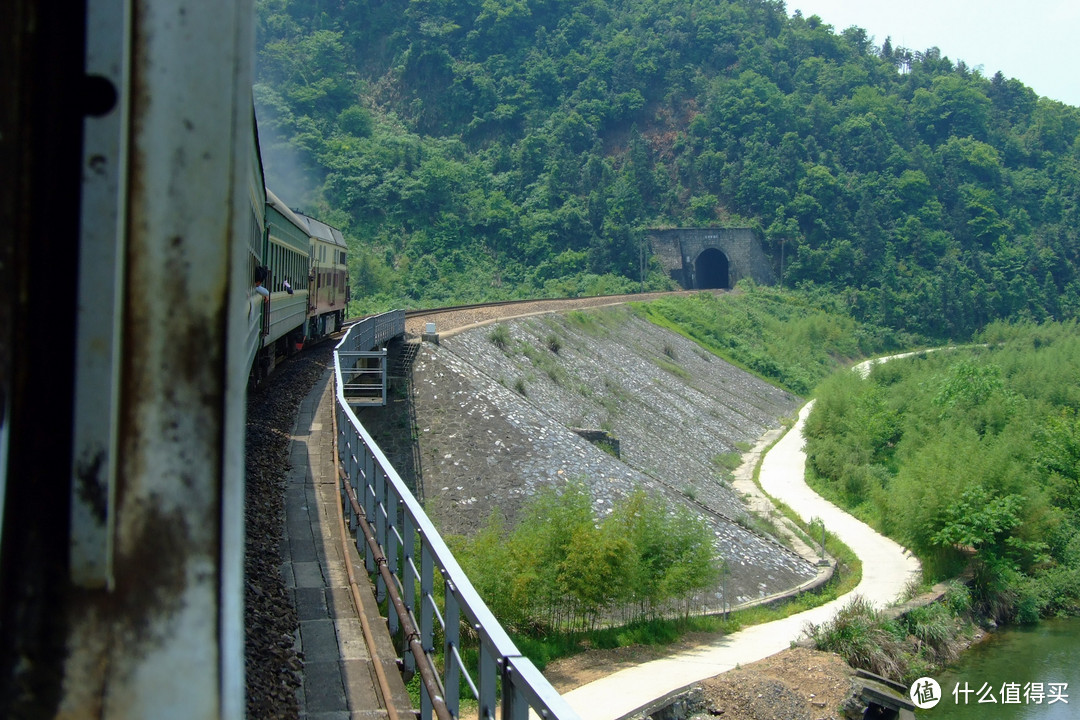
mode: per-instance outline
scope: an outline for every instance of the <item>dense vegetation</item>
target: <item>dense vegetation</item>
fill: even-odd
[[[345,230],[352,243],[353,292],[369,307],[544,294],[575,294],[629,289],[641,281],[640,240],[647,226],[747,224],[757,227],[784,285],[818,285],[841,293],[857,318],[930,336],[964,338],[996,317],[1073,318],[1079,309],[1080,110],[1037,96],[1019,81],[974,70],[933,48],[914,52],[851,27],[839,33],[816,17],[788,17],[780,0],[514,0],[386,0],[258,0],[258,109],[271,182],[296,204],[311,205]],[[303,189],[286,178],[289,159],[309,180]],[[646,286],[661,287],[670,282],[646,262]]]
[[[550,661],[590,649],[672,644],[689,633],[733,633],[743,627],[773,621],[816,607],[851,591],[862,578],[862,564],[853,552],[829,532],[826,551],[839,562],[837,573],[823,586],[785,601],[706,616],[690,614],[694,594],[701,589],[715,588],[724,561],[713,556],[711,533],[687,511],[671,511],[640,493],[629,497],[602,520],[594,519],[587,494],[580,485],[570,485],[564,491],[548,490],[534,500],[516,529],[506,529],[499,514],[492,515],[484,529],[473,538],[455,536],[447,539],[471,581],[513,637],[518,647],[542,669]],[[794,515],[792,519],[807,532],[814,529]]]
[[[696,593],[716,586],[722,566],[716,562],[712,534],[701,518],[682,508],[669,512],[665,504],[638,492],[617,504],[605,518],[595,518],[589,491],[582,484],[572,484],[560,489],[547,489],[529,501],[512,532],[505,529],[500,515],[494,514],[484,529],[474,537],[453,540],[462,567],[494,613],[507,626],[518,631],[536,628],[568,631],[593,629],[616,620],[621,624],[651,618],[681,605],[688,612],[688,603]]]
[[[830,620],[820,624],[807,624],[806,633],[817,649],[839,654],[851,667],[862,668],[908,684],[920,677],[933,674],[955,658],[971,633],[972,598],[969,588],[961,582],[949,581],[941,602],[916,607],[899,617],[893,618],[856,593]]]
[[[973,590],[976,609],[983,617],[1032,621],[1042,615],[1080,610],[1080,416],[1080,335],[1075,322],[1043,324],[992,324],[981,337],[986,346],[929,353],[877,365],[865,381],[855,373],[840,373],[824,383],[806,425],[808,468],[816,490],[848,507],[883,532],[900,540],[919,556],[929,577],[943,577],[961,570],[970,559],[975,575]]]
[[[919,338],[853,320],[835,297],[820,294],[783,292],[743,283],[739,294],[720,297],[709,293],[668,297],[635,306],[647,319],[691,339],[720,357],[796,394],[806,396],[827,376],[854,359],[881,354],[887,350],[919,344]]]
[[[933,48],[914,51],[850,27],[840,33],[817,17],[788,17],[780,0],[621,0],[258,0],[258,79],[255,95],[269,182],[283,197],[341,227],[350,241],[350,275],[358,310],[544,295],[578,295],[671,287],[671,281],[642,253],[648,227],[746,225],[756,228],[783,286],[803,288],[802,299],[760,292],[731,314],[711,300],[669,301],[639,311],[793,391],[806,394],[839,360],[931,338],[967,339],[985,328],[986,349],[933,354],[876,368],[867,382],[845,372],[827,382],[808,428],[810,464],[820,489],[915,549],[935,577],[950,574],[975,554],[974,608],[984,615],[1024,619],[1077,608],[1080,591],[1080,433],[1076,325],[1080,303],[1080,110],[1037,96],[1019,81],[975,70]],[[517,595],[546,601],[500,609],[513,625],[595,626],[620,606],[651,611],[660,596],[645,590],[640,551],[603,522],[599,528],[577,508],[580,534],[533,527],[530,546],[558,549],[542,566],[508,553],[518,533],[493,525],[473,542],[477,577],[509,558],[519,575],[491,580],[531,587],[543,576],[547,590]],[[565,557],[586,554],[597,572],[633,571],[611,596],[589,595],[597,579],[574,577]],[[816,314],[821,308],[841,310],[847,321]],[[798,320],[796,327],[773,323],[781,314]],[[1000,319],[1054,324],[1001,325]]]

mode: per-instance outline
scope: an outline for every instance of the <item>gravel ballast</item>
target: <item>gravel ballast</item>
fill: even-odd
[[[298,409],[306,394],[332,363],[333,343],[327,342],[285,362],[255,391],[249,394],[247,411],[245,516],[246,522],[245,589],[245,664],[247,699],[247,717],[291,720],[300,716],[297,692],[302,680],[303,659],[294,647],[298,621],[293,598],[281,575],[282,544],[287,542],[284,531],[284,490],[289,468],[289,447]]]

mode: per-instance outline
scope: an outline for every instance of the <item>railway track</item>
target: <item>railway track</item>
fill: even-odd
[[[524,299],[503,301],[497,301],[422,309],[405,310],[406,318],[434,315],[458,311],[479,309],[517,306],[535,303],[545,303],[568,304],[597,301],[602,301],[606,303],[653,299],[658,297],[691,295],[703,292],[730,292],[727,290],[682,290],[661,292],[601,295],[588,297]]]
[[[434,318],[440,334],[452,333],[465,328],[517,317],[538,314],[621,304],[628,302],[653,300],[664,297],[693,295],[703,292],[718,294],[732,292],[728,290],[684,290],[676,291],[611,295],[600,295],[591,297],[514,300],[410,310],[406,311],[406,331],[409,336],[421,335],[425,323]]]

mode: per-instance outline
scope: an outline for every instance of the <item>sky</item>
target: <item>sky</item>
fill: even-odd
[[[893,47],[903,46],[917,52],[935,46],[954,63],[962,59],[971,69],[980,68],[985,77],[991,77],[999,70],[1007,77],[1016,78],[1039,94],[1074,106],[1080,106],[1080,44],[1076,41],[1080,28],[1080,0],[785,0],[789,15],[799,8],[805,18],[815,14],[839,32],[853,25],[864,28],[878,47],[890,35]]]

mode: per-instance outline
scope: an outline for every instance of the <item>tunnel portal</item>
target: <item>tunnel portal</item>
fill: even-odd
[[[699,254],[695,261],[695,289],[726,289],[730,288],[729,260],[723,252],[715,248],[707,248]]]

